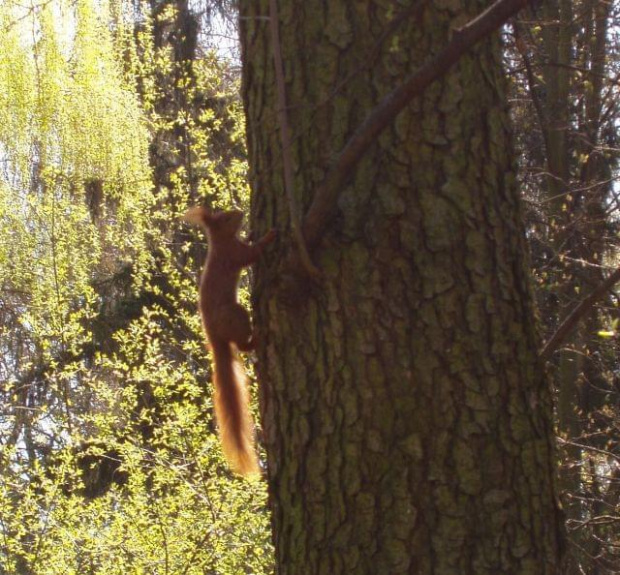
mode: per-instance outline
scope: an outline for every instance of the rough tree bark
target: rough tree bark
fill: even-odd
[[[284,191],[280,140],[277,128],[277,97],[268,20],[268,0],[240,1],[244,87],[253,196],[253,228],[259,232],[273,225],[281,231],[279,242],[257,269],[255,320],[259,330],[259,378],[278,573],[283,574],[527,574],[557,574],[560,562],[560,520],[554,493],[554,456],[550,391],[539,363],[519,202],[514,178],[498,38],[486,41],[416,101],[377,140],[341,193],[338,214],[313,257],[324,275],[320,285],[292,294],[285,270],[290,216]],[[380,43],[396,4],[387,0],[310,2],[299,0],[279,0],[279,24],[293,142],[294,183],[298,206],[306,210],[331,161],[357,126],[388,91],[447,42],[451,29],[464,24],[486,6],[480,2],[428,4]]]

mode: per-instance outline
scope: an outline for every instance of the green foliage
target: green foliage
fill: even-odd
[[[0,270],[0,281],[5,289],[28,293],[31,300],[22,321],[45,348],[56,338],[72,340],[74,332],[79,332],[81,316],[88,314],[93,304],[92,275],[117,269],[122,262],[130,262],[141,271],[146,265],[146,214],[152,201],[146,122],[137,97],[122,80],[111,35],[93,1],[76,2],[71,21],[76,34],[61,25],[68,20],[55,17],[73,5],[68,2],[47,2],[33,12],[24,14],[18,3],[4,3],[0,15],[4,33],[0,35],[0,139],[4,168],[0,189],[1,226],[12,242],[2,242],[0,261],[28,263],[22,267],[7,265]],[[78,297],[84,300],[79,312],[74,308]],[[54,294],[54,305],[50,305],[49,294]],[[98,194],[109,200],[101,204]]]
[[[168,8],[154,15],[138,11],[125,0],[49,0],[27,7],[11,0],[0,4],[0,306],[0,478],[0,573],[59,574],[137,574],[268,573],[272,563],[263,484],[232,477],[222,459],[211,410],[210,367],[196,310],[197,274],[205,254],[198,230],[188,230],[178,219],[187,206],[202,200],[219,207],[248,205],[241,116],[234,77],[211,53],[190,63],[179,62],[169,44],[155,41],[155,26],[176,25],[179,14]]]

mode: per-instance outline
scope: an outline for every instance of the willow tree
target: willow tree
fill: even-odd
[[[272,225],[281,230],[279,242],[257,269],[255,319],[260,335],[260,382],[277,563],[280,574],[472,573],[547,574],[559,572],[561,533],[555,495],[551,394],[539,362],[519,200],[515,182],[499,37],[489,37],[411,103],[374,141],[339,191],[334,216],[315,219],[317,192],[350,136],[385,96],[447,44],[453,32],[483,9],[483,2],[411,4],[403,14],[394,14],[394,4],[377,0],[359,3],[340,0],[320,1],[240,2],[243,70],[255,229]],[[294,237],[297,218],[320,276],[316,280]],[[283,81],[279,84],[273,57],[282,59]],[[282,138],[285,115],[292,134]]]
[[[86,328],[97,314],[100,303],[98,288],[131,262],[138,277],[143,275],[148,263],[146,214],[153,202],[150,183],[147,124],[138,99],[119,65],[120,46],[115,42],[99,3],[86,0],[71,2],[59,1],[35,4],[29,9],[18,2],[6,1],[0,7],[0,146],[3,170],[0,175],[0,302],[4,332],[0,353],[5,359],[0,376],[11,383],[0,390],[2,405],[7,407],[0,418],[2,431],[13,425],[7,451],[25,442],[32,466],[40,455],[37,450],[64,427],[75,427],[75,406],[90,401],[82,396],[83,387],[75,385],[76,373],[60,375],[61,369],[72,362],[94,358],[92,333]],[[39,412],[43,396],[48,402],[48,412]],[[42,376],[51,369],[57,373],[47,378]]]

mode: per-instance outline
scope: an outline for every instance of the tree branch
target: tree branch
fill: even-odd
[[[620,268],[618,268],[605,280],[590,293],[585,299],[581,301],[565,319],[553,335],[549,339],[538,356],[543,361],[548,361],[550,357],[583,317],[591,310],[596,302],[620,280]]]
[[[287,113],[287,104],[279,30],[279,20],[276,0],[270,0],[269,4],[271,33],[277,91],[278,105],[277,115],[280,130],[282,159],[284,172],[284,186],[288,202],[292,234],[297,245],[301,262],[305,270],[310,277],[320,277],[320,272],[313,264],[309,255],[301,228],[300,216],[294,194],[293,169],[291,154],[291,139]]]
[[[336,209],[338,197],[351,172],[366,151],[379,135],[405,107],[413,98],[421,94],[432,82],[441,77],[476,43],[498,28],[521,9],[528,4],[529,0],[499,0],[465,26],[454,31],[453,38],[443,50],[414,73],[401,85],[384,98],[352,136],[345,146],[316,193],[303,223],[303,235],[310,250],[316,248],[328,224]]]
[[[548,127],[549,124],[547,115],[542,102],[538,95],[538,88],[535,75],[528,53],[528,47],[525,40],[522,38],[520,26],[517,22],[514,26],[515,46],[521,57],[525,68],[527,81],[529,85],[529,89],[534,107],[535,108],[542,134],[547,158],[550,149]]]

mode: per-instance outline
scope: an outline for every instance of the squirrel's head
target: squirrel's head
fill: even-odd
[[[210,212],[207,208],[200,206],[190,208],[184,215],[183,219],[188,222],[206,227],[209,232],[219,237],[234,237],[240,229],[243,218],[243,213],[239,210],[233,210],[217,212]]]
[[[241,226],[243,218],[243,212],[236,210],[231,210],[210,214],[206,224],[208,229],[220,236],[231,237],[237,234]]]

